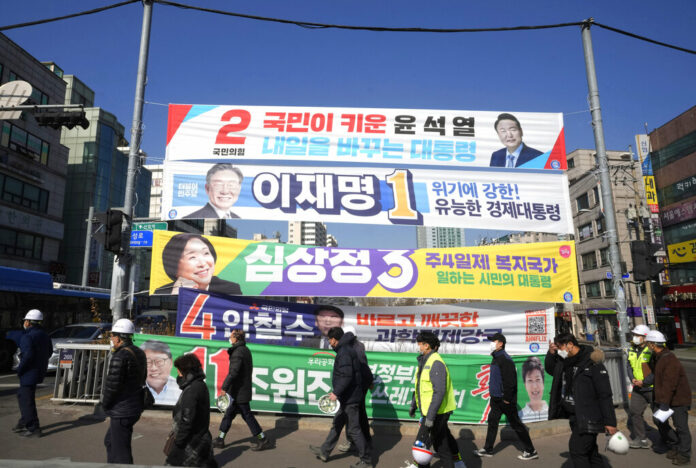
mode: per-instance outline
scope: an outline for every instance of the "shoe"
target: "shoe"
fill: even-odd
[[[12,432],[19,433],[19,432],[23,432],[27,430],[25,426],[19,423],[12,428]]]
[[[629,447],[631,448],[638,449],[649,449],[651,446],[649,440],[645,439],[640,440],[636,439],[630,439],[629,443]]]
[[[309,445],[310,450],[316,457],[324,462],[328,462],[328,455],[324,453],[320,447]]]
[[[219,437],[215,438],[212,444],[212,447],[215,448],[224,448],[224,439]]]
[[[482,449],[475,450],[473,451],[474,455],[478,456],[479,457],[492,457],[493,455],[493,453],[486,450],[487,449],[482,448]]]
[[[537,459],[539,458],[538,454],[536,450],[535,450],[531,452],[525,451],[520,455],[518,455],[518,459],[523,460],[528,460]]]
[[[41,429],[37,429],[33,431],[28,430],[28,429],[23,432],[19,433],[20,436],[28,438],[40,438],[42,434],[41,433]]]
[[[679,452],[675,449],[670,449],[665,454],[668,459],[673,459],[677,457],[678,453]]]
[[[358,451],[354,444],[350,442],[346,442],[337,446],[337,450],[340,452],[345,453]]]
[[[264,449],[269,447],[270,443],[269,437],[265,437],[261,439],[257,439],[256,443],[252,445],[251,450],[254,451],[259,451],[264,450]]]
[[[672,460],[672,464],[675,465],[686,465],[690,464],[690,458],[688,458],[680,454],[676,454],[678,455]]]
[[[362,460],[361,460],[356,463],[351,465],[350,464],[350,468],[372,468],[373,465],[367,463]]]

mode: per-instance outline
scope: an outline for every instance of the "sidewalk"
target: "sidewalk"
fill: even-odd
[[[696,362],[696,347],[676,347],[673,351],[675,355],[680,359],[678,360]]]

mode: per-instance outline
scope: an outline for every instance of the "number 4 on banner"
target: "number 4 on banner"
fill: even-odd
[[[202,294],[199,294],[194,301],[191,307],[188,311],[182,322],[180,332],[183,334],[193,334],[202,339],[206,340],[210,340],[215,332],[211,313],[201,313],[202,308],[210,296]],[[199,315],[202,316],[199,324],[197,324]]]

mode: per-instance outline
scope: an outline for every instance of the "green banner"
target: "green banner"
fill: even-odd
[[[334,353],[330,351],[296,347],[255,344],[248,345],[254,361],[252,410],[259,411],[298,414],[322,415],[317,406],[318,398],[332,391],[331,381]],[[414,380],[417,369],[417,355],[413,353],[367,352],[368,361],[375,377],[375,388],[367,393],[367,412],[370,417],[388,419],[409,419],[408,412],[414,389]],[[490,355],[476,355],[446,354],[442,356],[448,367],[455,391],[456,409],[449,421],[464,423],[485,423],[490,408],[488,387]],[[138,347],[150,339],[168,345],[173,359],[185,353],[195,353],[203,364],[212,401],[217,397],[228,370],[228,342],[166,336],[135,334],[134,341]],[[550,378],[543,372],[543,356],[513,356],[518,373],[518,404],[521,416],[525,422],[546,420],[548,396],[551,385]],[[148,351],[148,383],[151,384],[153,361],[162,364],[158,370],[169,371],[170,376],[176,376],[176,368],[170,367],[172,362]]]

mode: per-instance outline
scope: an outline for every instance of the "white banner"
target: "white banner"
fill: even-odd
[[[162,219],[201,218],[241,218],[245,219],[419,225],[561,233],[573,233],[566,174],[556,171],[526,171],[523,177],[514,177],[515,173],[504,169],[399,169],[379,167],[362,168],[338,167],[235,166],[189,162],[171,162],[165,165],[162,198]]]

